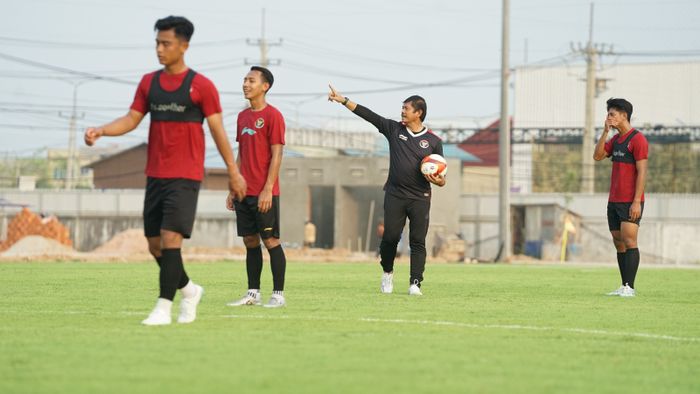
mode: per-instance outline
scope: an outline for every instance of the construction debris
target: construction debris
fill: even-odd
[[[43,218],[37,214],[33,213],[27,208],[23,208],[12,220],[8,225],[7,232],[7,238],[4,242],[0,243],[0,252],[7,250],[13,245],[25,237],[34,235],[53,240],[62,245],[72,248],[72,242],[69,231],[55,216],[51,216]]]

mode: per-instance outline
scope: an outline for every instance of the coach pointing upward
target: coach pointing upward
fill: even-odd
[[[384,231],[380,245],[381,264],[384,271],[380,288],[383,293],[391,293],[393,289],[393,267],[398,243],[407,217],[409,221],[409,234],[411,270],[409,291],[410,295],[422,295],[420,288],[425,267],[426,254],[425,241],[428,229],[431,194],[431,183],[440,186],[445,186],[445,178],[439,175],[423,175],[420,170],[421,161],[426,156],[433,154],[443,155],[441,139],[435,135],[423,125],[428,110],[424,98],[415,95],[404,100],[401,111],[401,122],[383,118],[370,110],[349,100],[330,86],[329,101],[338,102],[362,118],[374,125],[389,141],[390,161],[389,175],[385,185],[384,216]]]

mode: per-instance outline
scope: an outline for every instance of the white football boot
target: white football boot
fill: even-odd
[[[229,302],[226,306],[246,306],[261,305],[261,297],[260,292],[249,290],[241,299]]]
[[[285,299],[283,295],[272,293],[271,297],[267,303],[263,305],[263,307],[268,308],[275,308],[282,307],[286,305]]]
[[[159,298],[154,309],[153,310],[146,319],[141,322],[143,325],[152,326],[167,325],[171,324],[172,320],[171,313],[171,309],[172,301],[167,300]]]
[[[636,295],[636,290],[627,285],[625,285],[623,290],[622,291],[619,295],[621,297],[635,297]]]
[[[177,321],[179,323],[189,323],[193,322],[196,318],[197,307],[200,302],[204,292],[203,286],[194,284],[196,293],[193,297],[183,297],[180,304],[180,312]]]
[[[423,295],[419,286],[418,287],[418,282],[416,279],[413,284],[410,285],[408,290],[408,294],[414,296],[421,296]]]
[[[620,295],[623,291],[625,287],[624,285],[621,285],[619,288],[606,294],[606,295],[611,296],[620,296]]]
[[[393,271],[388,273],[386,272],[382,273],[381,285],[380,289],[381,293],[388,294],[393,292]]]

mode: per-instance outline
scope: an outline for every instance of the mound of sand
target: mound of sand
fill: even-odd
[[[116,234],[108,241],[92,251],[93,253],[114,255],[115,254],[122,254],[126,255],[131,254],[148,254],[148,244],[144,234],[143,229],[129,229]]]
[[[61,243],[53,239],[35,235],[31,235],[22,238],[16,242],[8,249],[2,253],[3,257],[38,256],[64,256],[76,253],[72,248]]]

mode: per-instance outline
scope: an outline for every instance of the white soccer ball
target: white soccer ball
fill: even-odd
[[[441,155],[435,154],[431,154],[423,159],[421,163],[421,172],[426,175],[438,174],[441,176],[445,176],[447,169],[447,163],[445,159]]]

